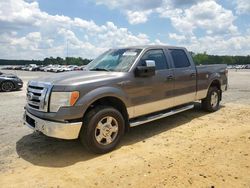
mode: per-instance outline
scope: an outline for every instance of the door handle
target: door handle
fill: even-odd
[[[189,76],[194,77],[196,76],[196,73],[193,73]]]
[[[171,75],[167,77],[167,80],[173,80],[175,78]]]

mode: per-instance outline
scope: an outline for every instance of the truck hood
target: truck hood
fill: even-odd
[[[58,73],[54,75],[51,75],[49,76],[36,79],[34,81],[42,82],[46,82],[50,83],[54,85],[59,85],[70,86],[96,82],[102,81],[110,79],[114,79],[119,77],[123,75],[124,73],[118,72],[114,72],[94,71],[71,71],[73,72]]]

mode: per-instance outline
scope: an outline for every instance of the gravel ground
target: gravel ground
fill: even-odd
[[[125,136],[117,150],[104,155],[94,155],[87,152],[77,140],[68,141],[50,138],[33,132],[22,124],[23,107],[25,103],[26,84],[29,79],[54,73],[30,72],[17,71],[16,74],[24,80],[25,86],[22,90],[8,93],[0,93],[0,187],[120,187],[250,187],[250,88],[250,71],[245,70],[229,71],[229,90],[225,93],[220,110],[214,113],[201,112],[199,104],[192,110],[134,128]]]

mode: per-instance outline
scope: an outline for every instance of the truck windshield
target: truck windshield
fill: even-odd
[[[132,49],[127,48],[125,49],[113,49],[109,50],[98,57],[91,62],[87,65],[86,69],[92,71],[106,71],[123,72],[127,72],[130,68],[134,62],[136,58],[137,58],[141,51],[141,49],[136,49],[130,48]]]

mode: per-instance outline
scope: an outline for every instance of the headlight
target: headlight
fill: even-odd
[[[50,111],[52,112],[56,112],[58,111],[60,107],[69,106],[73,106],[75,104],[79,97],[79,93],[78,91],[75,91],[71,92],[52,92],[50,102]]]

